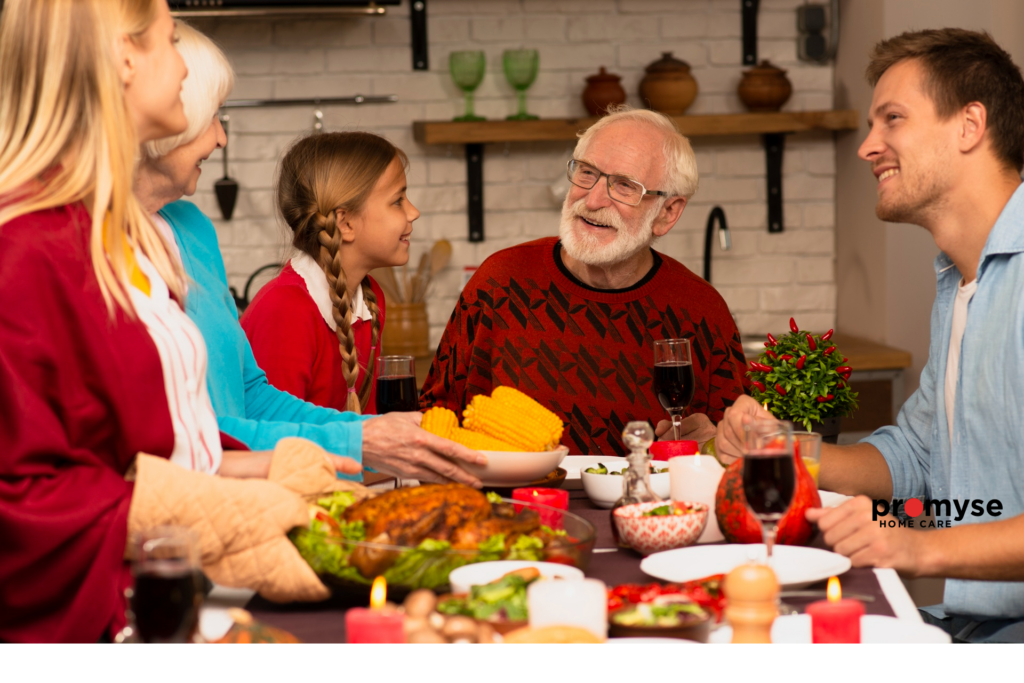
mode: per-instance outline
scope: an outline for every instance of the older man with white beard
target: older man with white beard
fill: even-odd
[[[679,262],[650,248],[654,241],[672,229],[697,187],[697,166],[691,146],[669,119],[655,112],[622,108],[597,122],[581,136],[566,170],[572,185],[564,201],[558,238],[545,238],[500,251],[485,261],[464,289],[443,336],[422,393],[423,406],[445,406],[460,413],[471,398],[503,384],[516,387],[555,411],[567,425],[562,441],[572,453],[624,455],[621,431],[631,419],[659,422],[659,435],[669,427],[652,385],[653,340],[688,337],[691,341],[695,388],[680,437],[702,442],[714,435],[714,424],[745,389],[745,363],[736,327],[724,300],[711,286]]]

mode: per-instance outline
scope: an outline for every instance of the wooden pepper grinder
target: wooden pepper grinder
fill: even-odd
[[[777,614],[777,599],[780,588],[775,573],[767,565],[748,563],[736,567],[726,576],[723,587],[727,600],[725,615],[733,628],[732,643],[771,643],[771,629]]]

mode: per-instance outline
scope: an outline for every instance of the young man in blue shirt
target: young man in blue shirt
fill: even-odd
[[[1024,408],[1024,195],[1020,185],[1024,153],[1024,80],[1008,54],[986,34],[957,29],[910,32],[877,44],[866,74],[875,88],[869,116],[871,131],[858,152],[878,179],[876,213],[884,221],[918,224],[929,231],[942,252],[936,259],[937,294],[932,313],[929,358],[918,389],[903,406],[895,426],[883,427],[857,445],[823,448],[820,476],[821,488],[858,496],[837,508],[812,510],[807,513],[836,552],[849,556],[855,566],[891,567],[908,576],[938,576],[947,578],[943,604],[923,609],[924,619],[945,629],[958,641],[1024,642],[1024,436],[1018,422]],[[749,397],[741,397],[718,426],[717,447],[725,460],[742,454],[743,425],[765,412]],[[934,502],[936,530],[882,526],[877,516],[896,500]],[[899,510],[915,517],[921,513],[916,502]]]

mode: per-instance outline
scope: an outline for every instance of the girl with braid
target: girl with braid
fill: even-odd
[[[406,155],[384,138],[364,131],[315,134],[298,141],[286,154],[280,165],[277,194],[278,208],[294,235],[293,246],[300,252],[286,264],[279,275],[261,289],[241,320],[257,362],[273,386],[317,405],[367,414],[375,412],[374,364],[385,319],[385,301],[381,289],[367,273],[374,268],[407,264],[412,223],[421,215],[406,197]]]

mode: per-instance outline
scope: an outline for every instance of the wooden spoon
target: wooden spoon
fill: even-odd
[[[433,244],[430,254],[431,261],[430,270],[430,278],[431,280],[443,269],[448,265],[452,254],[452,245],[447,239],[441,239]]]
[[[424,252],[421,257],[413,279],[413,288],[411,302],[418,302],[422,301],[428,282],[429,282],[427,269],[430,258],[428,253]]]
[[[388,300],[395,303],[401,303],[403,302],[393,269],[389,267],[374,269],[370,274],[378,283]]]

